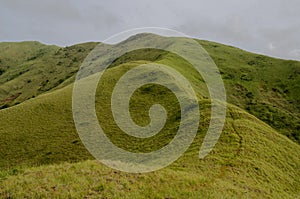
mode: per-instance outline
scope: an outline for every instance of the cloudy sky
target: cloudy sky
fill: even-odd
[[[45,43],[63,46],[88,41],[102,41],[117,33],[128,29],[153,26],[173,29],[197,38],[215,41],[236,46],[250,51],[288,59],[295,59],[300,60],[300,0],[249,0],[245,1],[239,0],[150,0],[52,0],[0,0],[0,41],[12,41],[35,40]]]

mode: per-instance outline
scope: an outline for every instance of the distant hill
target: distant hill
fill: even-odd
[[[148,152],[165,146],[172,139],[180,121],[178,103],[172,93],[163,87],[152,85],[143,86],[134,93],[130,109],[134,121],[142,126],[149,122],[148,107],[155,103],[160,103],[167,109],[169,118],[165,127],[158,135],[142,140],[125,135],[113,121],[110,105],[104,98],[109,96],[119,77],[130,69],[140,64],[153,62],[166,64],[178,70],[189,79],[197,94],[201,117],[196,139],[184,155],[167,168],[148,174],[130,174],[119,172],[98,164],[84,147],[77,134],[72,116],[72,91],[74,78],[80,64],[88,53],[97,43],[80,44],[66,48],[45,45],[35,42],[11,43],[1,43],[0,65],[3,72],[0,76],[0,93],[3,108],[0,112],[0,196],[6,198],[42,197],[109,198],[138,198],[142,197],[151,198],[233,198],[296,198],[300,193],[299,98],[299,62],[281,60],[254,54],[232,47],[206,41],[199,41],[215,61],[224,79],[228,97],[227,114],[225,126],[220,139],[213,151],[204,159],[198,159],[198,153],[209,124],[210,114],[210,99],[203,79],[186,62],[173,54],[149,49],[134,51],[117,59],[105,73],[98,87],[96,98],[96,107],[98,119],[109,138],[118,146],[127,150],[137,152]],[[44,50],[42,56],[37,53]]]
[[[86,43],[63,48],[56,46],[49,46],[36,42],[24,42],[14,43],[6,42],[0,44],[0,107],[4,108],[15,105],[46,92],[62,87],[74,81],[72,78],[77,71],[81,63],[90,51],[94,48],[97,43]]]

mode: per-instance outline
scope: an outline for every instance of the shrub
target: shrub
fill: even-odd
[[[5,70],[0,68],[0,75],[2,75],[5,71]]]

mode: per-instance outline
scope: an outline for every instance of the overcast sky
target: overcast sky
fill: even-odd
[[[283,58],[300,60],[300,0],[206,0],[134,0],[18,0],[0,0],[0,41],[12,41],[35,40],[45,43],[63,46],[88,41],[102,41],[110,36],[122,31],[133,28],[153,26],[173,29],[197,38],[215,41],[236,46],[246,50]]]

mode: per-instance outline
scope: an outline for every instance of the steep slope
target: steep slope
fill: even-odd
[[[1,160],[0,167],[7,167],[19,165],[36,165],[64,161],[75,161],[86,159],[87,157],[91,157],[82,145],[81,145],[73,123],[71,105],[71,87],[66,88],[27,101],[23,103],[0,111],[1,124],[0,127],[0,143],[1,147],[0,158]]]
[[[96,96],[96,108],[98,120],[107,135],[115,145],[132,152],[149,152],[167,145],[174,137],[180,121],[180,109],[175,96],[166,88],[156,85],[145,85],[136,91],[130,101],[130,114],[136,123],[143,126],[149,123],[148,111],[150,106],[157,103],[162,104],[168,112],[168,120],[162,131],[149,139],[138,139],[124,134],[115,123],[110,108],[110,97],[115,84],[122,75],[130,69],[140,64],[154,62],[168,65],[176,69],[190,81],[197,94],[200,109],[201,119],[197,135],[193,143],[182,157],[165,169],[148,174],[129,174],[118,172],[96,163],[81,142],[76,131],[72,115],[72,92],[74,76],[82,59],[95,43],[84,44],[64,49],[53,46],[45,46],[36,42],[37,47],[30,51],[32,43],[21,43],[21,54],[14,54],[18,58],[11,67],[6,67],[13,61],[1,62],[3,71],[0,77],[1,81],[0,88],[7,106],[14,105],[0,110],[0,196],[9,198],[40,197],[80,197],[97,198],[101,197],[138,198],[144,196],[151,198],[168,198],[231,197],[288,198],[294,198],[300,194],[300,146],[279,133],[285,134],[296,142],[299,135],[299,97],[298,93],[299,69],[299,62],[278,60],[245,52],[235,48],[209,42],[198,41],[205,47],[216,62],[224,79],[228,94],[227,116],[225,126],[220,139],[211,153],[204,160],[199,160],[198,155],[200,147],[207,130],[210,118],[210,101],[206,86],[201,77],[186,61],[173,54],[149,49],[140,50],[129,53],[114,61],[111,67],[104,73],[103,78],[99,83]],[[34,60],[30,70],[12,79],[7,79],[27,67],[21,63],[30,63]],[[36,54],[42,48],[46,48],[47,53],[39,58],[28,61],[28,57]],[[29,77],[38,81],[27,82],[31,86],[15,87],[20,82],[24,82]],[[25,96],[36,92],[37,96],[28,100]],[[23,93],[7,99],[14,92]],[[61,67],[55,62],[65,59]],[[40,85],[47,77],[48,81],[45,85]],[[15,46],[11,51],[20,53]],[[286,92],[282,90],[281,83],[285,85]],[[58,77],[64,79],[56,84]],[[271,127],[259,119],[263,120],[275,128]],[[75,64],[74,58],[79,59]],[[3,55],[2,60],[8,55]],[[253,114],[249,114],[244,109]]]
[[[19,198],[26,197],[90,197],[94,198],[107,197],[131,198],[136,197],[163,198],[195,198],[204,197],[213,198],[217,197],[264,198],[294,198],[299,194],[300,180],[300,146],[281,135],[264,123],[242,110],[234,106],[228,105],[228,113],[224,130],[218,143],[211,154],[201,161],[197,156],[204,136],[206,132],[210,113],[208,100],[200,100],[199,104],[201,108],[202,118],[197,136],[192,145],[183,156],[167,168],[148,174],[127,174],[110,169],[93,161],[72,164],[66,163],[50,166],[40,166],[36,168],[28,168],[29,165],[37,165],[47,163],[57,163],[63,161],[78,161],[92,158],[83,147],[75,131],[71,113],[70,101],[71,89],[69,87],[35,98],[24,103],[1,111],[1,118],[7,118],[1,125],[1,166],[14,166],[0,171],[0,196],[5,197]],[[115,143],[121,147],[128,148],[130,141],[115,138]],[[137,144],[127,150],[140,150],[141,145]],[[160,142],[168,141],[168,136],[163,139],[159,137]],[[111,136],[117,136],[112,132],[107,132]],[[176,125],[176,121],[170,123]],[[133,113],[137,114],[134,108]],[[143,145],[147,147],[147,143]]]
[[[225,197],[232,197],[293,198],[299,195],[300,180],[300,146],[277,132],[268,125],[237,107],[227,104],[228,112],[224,129],[220,139],[218,143],[209,156],[202,160],[198,158],[199,149],[207,130],[210,117],[210,100],[200,97],[205,91],[198,87],[201,118],[198,134],[186,153],[174,163],[165,169],[148,174],[127,174],[118,172],[90,161],[73,164],[65,163],[34,168],[27,168],[36,165],[58,163],[66,161],[75,162],[93,158],[83,146],[76,132],[72,116],[71,103],[72,85],[28,100],[23,103],[0,111],[1,122],[0,129],[0,140],[1,150],[0,155],[2,171],[0,181],[0,196],[17,198],[24,197],[110,197],[129,198],[146,196],[150,198],[172,198]],[[131,68],[147,61],[140,61],[121,64],[108,70],[100,83],[96,101],[98,119],[106,133],[116,145],[127,150],[145,152],[156,149],[165,145],[175,136],[169,131],[177,128],[180,118],[176,116],[178,112],[178,104],[170,92],[159,86],[148,86],[140,88],[133,97],[133,101],[142,103],[133,103],[130,109],[133,119],[141,125],[147,123],[147,114],[149,104],[160,103],[167,109],[171,116],[167,123],[165,130],[149,139],[141,141],[125,135],[112,122],[111,112],[107,109],[110,103],[104,103],[101,97],[112,89],[113,84],[110,80],[117,81],[119,76]],[[185,75],[191,75],[186,67]],[[141,110],[141,106],[146,107],[145,112]],[[161,95],[152,96],[154,92]],[[195,75],[194,79],[200,78]]]

